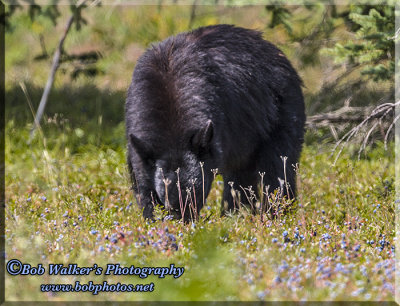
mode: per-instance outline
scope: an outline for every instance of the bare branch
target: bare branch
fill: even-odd
[[[308,117],[306,123],[307,127],[327,127],[333,124],[338,123],[358,123],[363,121],[372,111],[372,107],[353,107],[345,105],[341,108],[335,111],[330,112],[322,114],[318,114],[313,116]]]
[[[188,28],[191,29],[193,25],[196,15],[197,0],[194,0],[192,5],[191,8],[191,12]]]
[[[34,120],[34,124],[31,130],[29,139],[28,144],[30,144],[36,130],[40,125],[40,121],[47,103],[49,94],[53,84],[54,80],[55,74],[59,66],[60,59],[65,39],[71,27],[74,20],[74,13],[69,18],[65,27],[64,32],[55,51],[49,76],[41,98],[39,106]],[[76,8],[83,6],[87,0],[82,0],[77,4]]]
[[[335,164],[343,150],[344,144],[357,135],[361,130],[369,125],[372,121],[376,121],[375,122],[366,134],[361,145],[358,156],[360,157],[361,152],[366,148],[368,141],[373,131],[382,121],[384,119],[390,114],[394,114],[395,108],[400,106],[400,101],[393,103],[384,103],[377,106],[357,125],[349,131],[337,141],[332,153],[332,154],[340,147],[335,159],[334,164]],[[399,119],[398,115],[391,123],[386,133],[385,138],[385,149],[386,147],[387,139],[390,131],[395,123]]]
[[[385,133],[384,144],[386,150],[387,148],[387,142],[389,134],[391,130],[394,126],[397,121],[400,117],[400,113],[393,121],[387,130],[386,135]]]

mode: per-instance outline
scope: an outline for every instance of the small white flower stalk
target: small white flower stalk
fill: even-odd
[[[246,213],[250,213],[254,215],[260,215],[261,221],[268,219],[274,219],[284,214],[294,200],[290,198],[291,187],[287,180],[287,162],[288,158],[281,156],[283,167],[283,179],[278,177],[279,187],[272,191],[270,185],[265,185],[266,172],[258,172],[260,181],[257,187],[236,185],[234,181],[229,181],[228,184],[233,201],[233,212]],[[185,186],[186,195],[184,200],[182,193],[182,189],[180,175],[180,167],[175,171],[177,178],[176,187],[178,191],[179,208],[174,208],[169,199],[169,188],[172,182],[169,178],[164,178],[163,171],[160,167],[156,170],[161,171],[163,181],[165,188],[165,208],[170,214],[174,212],[176,213],[180,212],[180,217],[182,222],[193,221],[198,221],[199,217],[199,207],[204,207],[206,202],[205,183],[204,162],[198,162],[201,169],[202,199],[202,206],[199,205],[199,200],[196,196],[200,189],[197,183],[197,178],[188,179],[189,186]],[[227,200],[221,205],[222,213],[226,213],[229,209]],[[218,173],[218,168],[211,169],[213,176],[214,181]],[[298,173],[298,165],[293,165],[293,169]],[[215,197],[216,199],[219,191],[215,188]],[[153,206],[155,202],[152,197]],[[234,186],[238,186],[237,190]]]
[[[202,189],[203,195],[202,199],[203,203],[203,208],[205,205],[205,185],[204,170],[204,162],[200,162],[200,164],[202,175]]]
[[[241,209],[248,207],[252,214],[260,214],[261,221],[265,221],[265,216],[268,219],[274,219],[284,214],[287,209],[291,206],[294,200],[290,196],[293,192],[289,183],[287,180],[287,156],[281,158],[283,165],[283,179],[278,177],[279,187],[272,191],[270,185],[265,185],[264,180],[266,172],[259,172],[260,179],[260,183],[257,188],[258,192],[254,191],[253,186],[239,186],[241,191],[234,189],[234,182],[227,182],[231,189],[230,191],[234,201],[234,211],[238,210],[245,214],[245,210]],[[240,195],[244,195],[247,205],[240,201]],[[297,166],[293,166],[298,174],[298,164]],[[225,202],[224,208],[228,209]]]
[[[168,195],[168,187],[171,183],[171,180],[167,178],[163,178],[163,182],[165,187],[165,206],[168,210],[169,214],[171,211],[172,207],[169,202]]]

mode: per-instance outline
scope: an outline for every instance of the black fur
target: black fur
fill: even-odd
[[[134,189],[145,217],[152,218],[153,202],[168,206],[179,213],[180,207],[176,170],[180,167],[179,176],[181,191],[181,201],[185,202],[187,188],[191,188],[191,194],[199,212],[203,204],[203,179],[200,162],[204,162],[204,198],[208,195],[213,178],[212,169],[218,168],[224,179],[223,201],[227,201],[229,210],[235,208],[228,182],[234,182],[234,189],[240,190],[251,185],[254,191],[261,181],[259,172],[265,172],[263,185],[270,185],[270,191],[280,186],[278,178],[284,179],[282,156],[288,156],[286,178],[294,195],[295,185],[295,174],[292,165],[297,164],[303,141],[305,117],[300,78],[288,60],[278,48],[263,39],[260,32],[227,25],[219,25],[201,28],[169,38],[150,48],[140,57],[135,68],[126,103],[126,128],[128,144],[128,165]],[[166,197],[165,178],[171,181],[167,188],[168,204]],[[188,217],[188,207],[184,215]]]

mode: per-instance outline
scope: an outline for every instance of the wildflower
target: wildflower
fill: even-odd
[[[176,239],[175,236],[172,234],[167,234],[168,237],[170,241],[174,241],[175,243]]]
[[[282,281],[282,279],[278,276],[276,276],[274,280],[275,283],[281,283]]]
[[[330,234],[329,233],[325,233],[323,234],[322,235],[322,239],[326,240],[324,241],[328,240],[332,238]]]
[[[286,270],[290,267],[289,266],[285,260],[284,259],[281,266],[279,266],[279,270],[282,271]]]
[[[265,297],[267,292],[265,291],[259,291],[258,293],[257,291],[257,295],[256,293],[258,299],[263,300]]]

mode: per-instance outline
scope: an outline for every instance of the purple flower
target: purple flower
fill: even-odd
[[[280,276],[276,276],[278,277],[275,277],[274,282],[277,283],[281,283],[282,282],[282,278],[281,280]]]
[[[325,233],[323,234],[322,235],[322,239],[326,240],[324,241],[328,240],[332,238],[330,234],[329,233]]]

